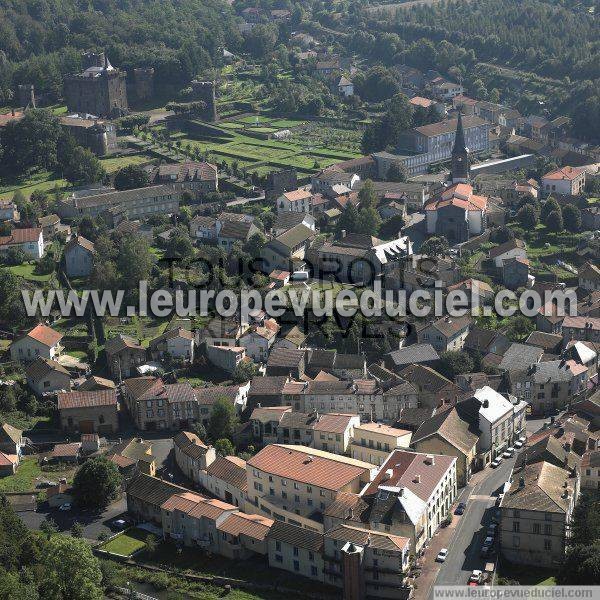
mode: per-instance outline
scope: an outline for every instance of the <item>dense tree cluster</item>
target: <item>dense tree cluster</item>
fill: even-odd
[[[0,0],[0,103],[9,101],[17,83],[33,83],[38,91],[58,99],[61,93],[63,76],[81,69],[81,51],[96,48],[106,49],[113,63],[126,70],[144,66],[154,68],[158,82],[186,83],[198,73],[219,64],[222,46],[235,49],[242,46],[242,38],[235,26],[231,7],[219,0],[204,0],[200,4],[195,0],[96,0],[92,2],[81,2],[77,0]]]

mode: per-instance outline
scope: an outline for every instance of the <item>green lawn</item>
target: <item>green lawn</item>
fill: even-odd
[[[149,532],[138,528],[131,528],[115,537],[111,540],[100,546],[100,549],[115,554],[123,556],[129,556],[145,547],[145,541],[149,534]]]
[[[12,266],[8,268],[12,273],[18,276],[30,281],[41,282],[45,282],[49,281],[53,274],[41,275],[37,275],[34,273],[35,267],[35,263],[22,263],[24,264]]]
[[[150,158],[145,155],[129,155],[131,156],[126,156],[111,158],[105,158],[100,160],[101,164],[109,174],[113,173],[126,166],[144,164],[150,162]]]
[[[35,489],[35,479],[41,475],[41,469],[35,457],[24,457],[18,466],[16,474],[6,477],[0,479],[0,493],[7,492],[27,492]]]
[[[43,171],[34,174],[25,179],[17,181],[8,181],[0,180],[0,199],[11,198],[18,189],[26,196],[30,196],[32,192],[37,190],[46,191],[51,191],[56,187],[64,191],[69,185],[66,180],[58,178],[52,173],[48,171]]]

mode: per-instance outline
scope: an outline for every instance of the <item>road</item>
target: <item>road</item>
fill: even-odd
[[[263,201],[265,198],[265,194],[262,192],[260,196],[247,198],[245,197],[237,197],[233,200],[226,202],[226,206],[230,207],[235,206],[243,205],[249,203],[259,201]]]
[[[460,519],[449,547],[449,553],[448,557],[441,567],[434,585],[465,585],[472,570],[477,569],[483,570],[486,560],[480,557],[479,553],[485,537],[486,530],[496,512],[495,505],[496,496],[510,476],[516,457],[506,460],[496,469],[487,468],[489,475],[472,488],[466,486],[461,495],[461,501],[468,497],[465,513],[460,517],[454,517]]]

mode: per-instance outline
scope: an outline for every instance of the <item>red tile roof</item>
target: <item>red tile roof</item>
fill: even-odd
[[[115,390],[95,390],[91,391],[59,392],[57,395],[58,399],[57,410],[80,408],[86,408],[102,406],[117,406],[117,398]]]
[[[249,466],[280,477],[331,490],[338,490],[367,473],[367,468],[346,462],[334,455],[329,458],[316,453],[312,454],[300,451],[292,447],[274,444],[266,447],[248,461]]]
[[[51,347],[58,343],[64,335],[42,324],[39,324],[23,337],[29,337],[49,347]]]
[[[224,522],[217,526],[218,530],[234,536],[245,535],[260,541],[264,541],[274,521],[265,517],[258,515],[251,515],[238,512],[227,517]]]
[[[357,416],[357,415],[352,414],[330,413],[328,414],[319,415],[318,419],[314,426],[314,431],[320,431],[341,434],[345,432],[353,418]]]
[[[566,167],[562,167],[543,175],[542,179],[557,180],[573,180],[582,174],[585,170],[584,168],[579,168],[568,166],[564,166]]]
[[[42,232],[42,228],[26,228],[24,229],[14,229],[10,235],[0,237],[0,246],[28,243],[38,241]]]

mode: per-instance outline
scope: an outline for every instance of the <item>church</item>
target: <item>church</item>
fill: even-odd
[[[470,184],[470,160],[469,151],[466,145],[461,113],[459,112],[455,137],[451,158],[451,178],[448,186],[425,206],[427,234],[446,237],[451,245],[467,241],[471,237],[482,234],[486,227],[487,197],[475,195]]]

